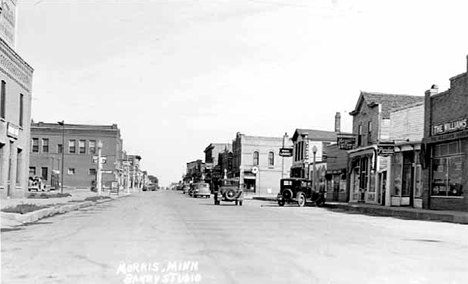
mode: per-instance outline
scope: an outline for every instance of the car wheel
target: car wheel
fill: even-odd
[[[303,207],[304,206],[306,202],[306,198],[304,194],[302,193],[298,193],[298,200],[297,202],[299,207]]]
[[[280,200],[279,202],[278,200],[278,205],[280,206],[284,206],[285,205],[285,201],[284,200]]]
[[[293,193],[291,189],[287,188],[283,190],[281,194],[282,194],[282,195],[285,200],[289,200],[293,197]]]
[[[238,201],[235,201],[235,205],[237,206],[238,205]]]
[[[231,201],[235,198],[236,192],[234,189],[231,189],[227,190],[225,194],[225,198],[228,200],[232,200]]]

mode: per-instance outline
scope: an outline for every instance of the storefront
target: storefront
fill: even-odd
[[[394,152],[391,159],[392,164],[391,169],[390,190],[391,196],[391,206],[408,206],[418,208],[422,208],[422,182],[420,156],[421,143],[417,142],[413,143],[407,142],[409,143],[404,143],[395,145]]]
[[[349,155],[348,170],[347,176],[350,182],[350,189],[349,202],[360,202],[374,204],[389,205],[390,202],[388,196],[387,190],[389,186],[388,172],[389,168],[389,162],[391,158],[391,154],[382,151],[382,146],[376,145],[372,145],[354,150],[348,151]]]

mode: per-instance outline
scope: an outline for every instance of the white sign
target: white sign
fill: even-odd
[[[16,4],[17,0],[0,0],[0,37],[13,49],[15,48],[15,44],[16,22],[16,11],[17,9]]]
[[[19,127],[11,123],[8,123],[7,126],[7,136],[17,139],[19,135]]]
[[[114,172],[111,170],[102,170],[101,172],[104,174],[111,174]]]
[[[101,164],[106,164],[107,157],[103,156],[101,156]],[[93,164],[97,164],[98,156],[93,156],[92,158],[92,162]]]

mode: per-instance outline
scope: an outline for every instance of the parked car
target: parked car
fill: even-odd
[[[277,197],[278,205],[283,207],[287,203],[297,203],[299,207],[305,206],[306,202],[309,201],[314,202],[318,206],[323,206],[325,203],[325,192],[317,190],[312,190],[312,181],[308,179],[302,178],[286,178],[280,180],[280,192]]]
[[[29,177],[28,186],[28,191],[37,191],[35,192],[42,191],[48,191],[46,187],[46,184],[41,177],[36,176],[34,177]]]
[[[221,201],[233,202],[237,205],[242,206],[244,198],[243,188],[240,184],[238,178],[233,178],[229,179],[225,179],[221,180],[221,184],[218,189],[214,193],[214,204],[219,206]]]
[[[183,186],[183,194],[188,194],[190,187],[190,185],[186,184]]]
[[[194,185],[194,189],[192,195],[195,198],[199,197],[203,197],[210,198],[211,194],[210,188],[208,183],[201,182]]]

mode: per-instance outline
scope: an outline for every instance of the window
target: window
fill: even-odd
[[[31,176],[31,177],[36,175],[36,167],[29,167],[29,176]]]
[[[42,152],[44,153],[48,153],[49,151],[49,139],[47,138],[43,138],[42,141],[42,148],[43,146]]]
[[[39,139],[37,138],[32,138],[32,152],[36,153],[39,152]]]
[[[448,197],[453,196],[463,196],[463,173],[465,169],[464,160],[462,152],[460,140],[448,143],[443,143],[435,146],[433,150],[432,166],[431,171],[432,169],[431,192],[432,196],[444,196]]]
[[[86,153],[86,149],[85,145],[86,141],[84,140],[79,140],[79,152],[80,154],[84,154]]]
[[[357,144],[358,148],[360,146],[362,146],[362,125],[359,125],[358,128],[358,135]]]
[[[372,121],[369,121],[368,124],[368,128],[367,143],[368,145],[372,145],[373,144],[372,141]]]
[[[6,82],[2,80],[1,83],[1,92],[0,109],[0,118],[6,119],[5,118],[5,114],[6,96]]]
[[[24,104],[24,95],[22,94],[20,94],[19,111],[19,126],[22,127],[23,127],[23,120]]]
[[[63,145],[62,144],[58,144],[57,147],[57,153],[62,153],[63,151]]]
[[[68,168],[68,175],[74,175],[75,173],[75,168]]]
[[[90,169],[89,170],[88,174],[91,175],[96,175],[97,173],[96,169],[92,169],[94,168]]]
[[[258,166],[259,164],[259,152],[257,151],[256,150],[253,154],[253,164],[254,166]]]
[[[41,176],[43,180],[47,180],[48,178],[48,168],[46,167],[42,167],[41,170]]]
[[[273,152],[269,152],[268,157],[268,162],[269,166],[274,166],[274,154]]]
[[[74,140],[69,140],[69,153],[76,153],[76,141]]]
[[[94,140],[90,140],[89,143],[89,154],[96,154],[96,141]]]

